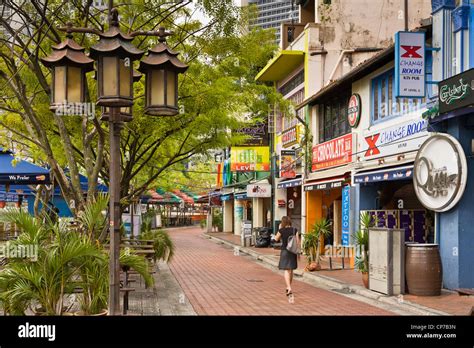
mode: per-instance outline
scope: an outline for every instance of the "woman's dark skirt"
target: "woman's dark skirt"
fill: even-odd
[[[283,249],[282,251],[281,249],[280,259],[278,268],[281,270],[293,270],[297,268],[297,255],[292,253],[285,249]]]

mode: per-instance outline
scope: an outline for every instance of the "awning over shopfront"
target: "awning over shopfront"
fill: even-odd
[[[293,179],[284,181],[279,183],[277,186],[278,189],[285,189],[285,188],[301,186],[302,184],[302,179],[300,178],[296,178],[298,179]]]
[[[27,185],[32,184],[44,184],[48,185],[51,184],[50,175],[49,170],[22,160],[18,161],[13,166],[14,157],[11,151],[4,151],[0,147],[0,184],[4,185],[9,184]]]
[[[393,168],[387,168],[384,170],[380,170],[358,173],[354,177],[354,183],[365,183],[374,182],[387,181],[404,180],[411,179],[413,174],[413,165],[404,166]]]
[[[338,188],[342,187],[344,182],[346,181],[346,177],[342,176],[340,177],[330,178],[323,180],[311,182],[307,182],[304,187],[304,191],[323,190]]]
[[[282,79],[287,76],[301,64],[303,63],[304,59],[304,51],[298,51],[282,50],[258,73],[255,79],[257,81],[278,81]]]

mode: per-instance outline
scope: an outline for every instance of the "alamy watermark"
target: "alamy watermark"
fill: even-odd
[[[79,102],[74,102],[76,103],[64,101],[56,107],[55,114],[58,116],[85,116],[89,119],[93,119],[95,116],[95,103],[91,103],[87,102],[83,103]]]
[[[0,245],[0,258],[7,258],[5,259],[14,258],[18,258],[29,259],[36,262],[38,258],[38,244],[19,244],[7,242],[4,244]]]

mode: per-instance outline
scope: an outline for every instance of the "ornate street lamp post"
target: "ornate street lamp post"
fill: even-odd
[[[110,196],[110,234],[109,315],[120,315],[120,267],[119,263],[120,247],[120,224],[121,218],[120,195],[121,168],[120,133],[124,122],[132,121],[133,83],[141,78],[141,74],[133,70],[133,62],[140,59],[144,52],[135,47],[132,43],[133,38],[138,35],[151,36],[158,36],[160,43],[152,49],[139,67],[146,75],[146,113],[157,116],[170,116],[178,114],[177,99],[177,88],[178,74],[184,72],[188,67],[177,58],[178,53],[171,51],[165,42],[165,37],[171,35],[163,30],[147,32],[138,31],[127,34],[120,31],[117,11],[113,6],[113,1],[109,0],[109,31],[103,32],[89,28],[73,28],[71,24],[64,28],[60,28],[68,33],[66,41],[54,47],[51,55],[42,59],[44,65],[52,68],[53,74],[51,109],[55,109],[61,102],[85,102],[86,79],[85,73],[92,70],[94,59],[98,65],[96,75],[98,87],[97,105],[102,107],[103,114],[102,119],[109,122],[110,146],[109,190]],[[84,49],[72,40],[71,32],[89,33],[99,35],[100,41],[90,49],[90,58],[84,53]]]

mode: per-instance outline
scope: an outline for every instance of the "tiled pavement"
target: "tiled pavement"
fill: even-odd
[[[177,250],[173,260],[170,264],[170,268],[198,315],[393,315],[393,313],[311,285],[295,280],[293,285],[294,297],[294,302],[290,303],[285,295],[285,287],[282,273],[277,273],[256,263],[244,254],[234,255],[233,249],[213,243],[209,240],[202,238],[202,230],[198,228],[170,229],[170,234],[176,245]]]
[[[403,295],[403,299],[409,303],[426,307],[453,315],[469,315],[474,307],[474,296],[460,296],[455,292],[443,290],[441,296],[418,296],[407,294]],[[323,271],[315,272],[319,275],[326,276],[341,282],[352,285],[363,286],[360,274],[352,270],[348,269],[344,270],[340,269],[329,270],[328,262],[322,264]],[[219,238],[236,244],[240,244],[240,237],[229,233],[209,233]],[[269,248],[258,248],[250,247],[249,249],[265,255],[278,257],[280,251]],[[304,262],[300,262],[298,269],[304,269]],[[333,268],[338,268],[339,263]]]

